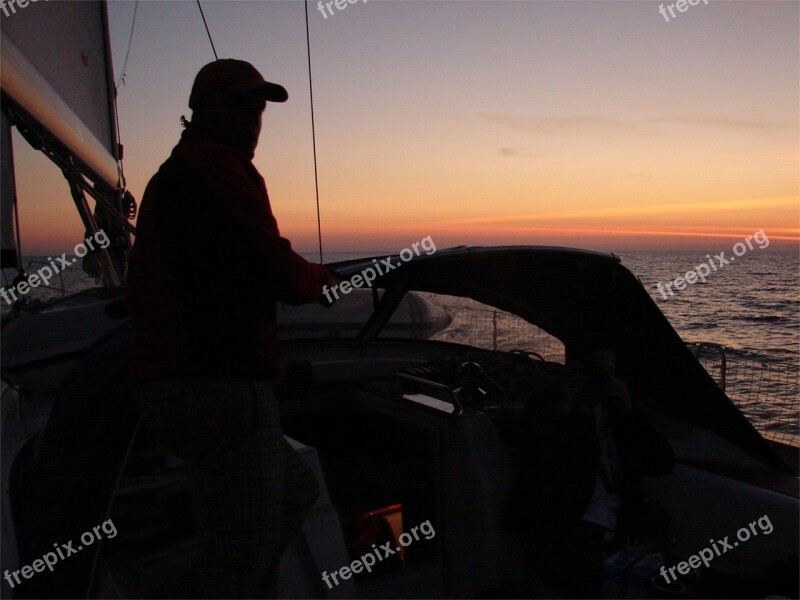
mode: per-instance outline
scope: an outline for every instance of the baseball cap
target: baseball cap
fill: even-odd
[[[260,92],[260,97],[269,102],[285,102],[288,98],[288,94],[284,87],[277,84],[265,81],[263,77],[253,65],[245,61],[234,59],[220,59],[203,66],[196,76],[189,99],[189,107],[195,109],[198,102],[202,97],[219,92],[247,93],[254,92]]]

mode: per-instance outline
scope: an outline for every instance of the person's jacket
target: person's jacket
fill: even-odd
[[[574,410],[568,415],[543,407],[535,407],[525,410],[522,426],[526,433],[520,446],[520,473],[511,495],[506,518],[522,529],[530,528],[546,539],[548,535],[558,535],[571,524],[580,520],[593,496],[596,481],[600,472],[600,442],[597,435],[594,416],[586,411]],[[641,503],[640,476],[664,476],[673,470],[674,456],[671,446],[655,429],[641,409],[620,410],[608,407],[610,435],[615,445],[619,463],[617,471],[609,474],[615,493],[621,497],[624,512],[637,509]],[[629,514],[621,514],[621,526],[625,527],[634,517]]]
[[[265,183],[245,152],[209,140],[191,128],[184,131],[182,138],[147,186],[142,202],[128,275],[127,294],[135,331],[130,373],[133,381],[183,375],[228,375],[273,379],[278,363],[275,316],[276,302],[295,304],[319,301],[330,276],[326,269],[299,256],[280,233],[270,205]]]

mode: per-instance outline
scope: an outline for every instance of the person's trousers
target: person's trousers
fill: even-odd
[[[198,554],[195,596],[213,598],[259,598],[276,596],[280,557],[299,529],[318,492],[316,477],[284,439],[276,399],[269,383],[234,377],[182,377],[145,382],[136,386],[134,393],[145,427],[184,462],[198,537]]]

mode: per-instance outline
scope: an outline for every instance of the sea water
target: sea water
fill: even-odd
[[[756,367],[762,362],[765,372],[781,374],[778,380],[761,382],[773,388],[769,393],[770,400],[776,402],[784,428],[793,436],[797,435],[798,407],[797,375],[800,364],[800,255],[796,252],[782,251],[772,248],[755,248],[724,267],[710,273],[704,282],[699,281],[664,297],[656,285],[673,281],[708,260],[706,251],[656,251],[619,253],[622,264],[638,277],[647,291],[685,342],[709,342],[722,345],[749,359]],[[79,263],[62,271],[65,294],[97,286],[96,282],[85,275]],[[768,432],[775,427],[774,410],[769,406],[745,406],[729,393],[759,429]],[[325,263],[371,256],[388,256],[390,252],[339,252],[325,254]],[[61,296],[61,289],[36,288],[29,293],[28,298],[44,300]],[[47,256],[25,258],[25,265],[31,273],[48,260]],[[12,270],[3,272],[2,286],[9,286]],[[503,335],[512,337],[517,329],[510,327]],[[757,372],[747,371],[746,378],[761,377]],[[318,254],[306,253],[307,259],[318,261]],[[62,287],[57,276],[50,284],[56,288]],[[504,345],[514,346],[514,339],[503,339]],[[0,299],[3,314],[10,308]],[[476,330],[473,335],[487,335],[485,330]],[[213,286],[214,274],[209,272],[209,285]],[[469,327],[470,320],[462,320],[463,326]],[[483,340],[464,340],[471,344]]]

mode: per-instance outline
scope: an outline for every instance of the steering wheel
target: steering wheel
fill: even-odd
[[[461,365],[459,370],[461,376],[459,386],[453,391],[463,407],[474,408],[482,408],[488,403],[498,404],[506,407],[509,403],[507,395],[497,382],[489,376],[477,362],[467,361]]]

